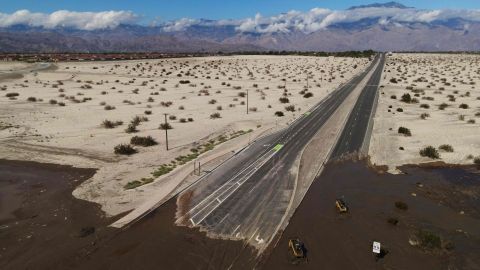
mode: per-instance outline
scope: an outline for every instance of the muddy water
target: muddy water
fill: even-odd
[[[84,250],[90,248],[95,242],[98,235],[102,233],[101,227],[110,221],[103,217],[103,213],[97,205],[76,199],[70,194],[75,187],[95,173],[94,169],[78,169],[67,166],[20,161],[14,161],[0,160],[0,269],[64,269],[74,262],[76,257]],[[83,227],[96,227],[95,233],[84,237],[79,236]]]
[[[0,269],[253,269],[476,269],[480,269],[480,175],[474,168],[421,168],[413,166],[402,168],[404,175],[381,174],[368,167],[365,162],[349,162],[329,164],[321,175],[314,183],[283,234],[279,238],[277,245],[259,259],[253,249],[241,242],[207,238],[203,232],[174,225],[176,206],[175,199],[169,201],[140,222],[123,231],[105,227],[114,219],[106,219],[97,205],[74,199],[70,193],[77,185],[94,174],[95,170],[74,168],[66,166],[0,160]],[[420,229],[428,229],[454,245],[453,250],[440,249],[426,250],[409,245],[409,240]],[[292,237],[298,237],[304,241],[307,249],[308,262],[292,266],[287,247],[287,240]],[[372,240],[380,241],[389,253],[377,262],[371,251]],[[342,196],[351,208],[347,215],[339,215],[335,210],[334,199]],[[408,211],[400,210],[394,207],[395,201],[404,201],[408,206]],[[81,228],[94,227],[94,232],[81,238]],[[400,221],[395,227],[386,221],[393,216]]]
[[[407,174],[400,175],[380,174],[367,166],[365,162],[349,162],[328,165],[320,177],[314,183],[277,244],[262,264],[263,269],[480,269],[480,221],[478,213],[480,209],[480,174],[472,168],[465,170],[461,168],[420,168],[411,166],[402,168]],[[454,248],[451,252],[444,249],[427,250],[409,245],[409,241],[419,229],[426,229],[454,244]],[[308,262],[293,266],[288,256],[287,241],[293,237],[298,237],[306,243]],[[384,258],[377,261],[372,254],[372,243],[376,239],[389,251]],[[343,197],[350,207],[350,213],[343,215],[337,214],[333,201],[338,197]],[[402,201],[408,204],[408,210],[399,210],[393,205],[397,201]],[[397,218],[400,222],[395,226],[386,222],[389,217]]]
[[[174,225],[176,208],[176,200],[172,199],[140,222],[134,225],[103,245],[80,265],[78,269],[252,269],[256,263],[252,248],[239,241],[220,240],[207,238],[204,233],[184,227]]]

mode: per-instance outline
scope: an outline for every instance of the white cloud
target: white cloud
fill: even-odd
[[[92,12],[78,12],[63,10],[56,11],[50,14],[42,13],[34,13],[27,10],[20,10],[10,14],[0,13],[0,27],[6,27],[21,24],[38,27],[44,27],[49,29],[57,27],[69,27],[84,30],[92,30],[110,28],[114,28],[121,24],[135,23],[138,19],[138,16],[131,12],[127,11],[114,11]]]
[[[384,25],[390,23],[400,27],[402,23],[423,22],[430,22],[438,20],[446,20],[456,18],[461,18],[467,20],[480,22],[480,10],[420,10],[412,8],[405,9],[401,8],[375,7],[368,7],[364,8],[359,8],[351,10],[340,10],[338,11],[326,9],[316,8],[306,12],[291,11],[286,13],[270,17],[262,17],[258,18],[258,14],[255,19],[249,18],[245,19],[236,27],[237,31],[244,32],[256,32],[260,33],[271,32],[288,32],[292,29],[296,29],[305,33],[309,33],[324,29],[334,24],[354,22],[364,19],[378,19],[378,23]]]

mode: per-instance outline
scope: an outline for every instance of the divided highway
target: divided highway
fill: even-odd
[[[363,72],[348,83],[336,90],[284,130],[258,140],[228,162],[221,166],[203,179],[179,195],[179,202],[184,204],[177,222],[190,226],[199,226],[206,229],[208,233],[218,237],[234,239],[245,239],[250,243],[260,247],[264,244],[268,244],[277,231],[288,209],[292,198],[295,194],[295,185],[296,171],[291,169],[296,165],[295,162],[304,148],[335,111],[371,70],[377,62],[381,62],[375,71],[374,75],[382,72],[384,56],[377,56],[371,65]],[[366,95],[365,92],[370,92],[368,86],[362,93],[361,99],[365,102],[370,98],[370,94]]]

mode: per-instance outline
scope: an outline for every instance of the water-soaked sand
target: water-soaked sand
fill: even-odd
[[[480,209],[480,175],[476,172],[468,172],[459,168],[429,168],[407,167],[402,169],[407,175],[379,174],[367,167],[366,162],[348,162],[328,165],[320,177],[315,181],[275,248],[262,264],[264,269],[443,269],[480,269],[480,218],[478,214]],[[409,240],[418,229],[428,229],[455,245],[453,251],[439,249],[426,251],[410,245]],[[293,266],[288,256],[287,240],[292,237],[298,237],[305,242],[308,253],[308,263]],[[390,252],[382,259],[376,261],[372,252],[372,240],[380,241]],[[351,212],[343,216],[337,213],[334,204],[335,198],[343,196],[350,207]],[[409,208],[405,211],[399,210],[393,205],[397,201],[407,202]],[[399,223],[395,226],[386,222],[389,217],[398,218]]]
[[[314,183],[275,248],[271,248],[260,260],[254,250],[241,242],[207,238],[203,232],[173,225],[176,208],[175,199],[169,201],[143,220],[123,231],[105,227],[115,218],[107,219],[97,205],[72,198],[71,192],[77,185],[94,174],[95,170],[74,168],[66,166],[0,160],[0,265],[0,269],[250,269],[288,269],[292,268],[319,269],[449,269],[480,269],[480,176],[476,170],[466,171],[460,168],[429,168],[407,167],[402,169],[409,174],[401,175],[380,174],[367,166],[365,162],[347,162],[328,165],[320,177]],[[408,239],[420,228],[433,231],[455,245],[453,251],[441,250],[426,251],[410,245]],[[288,255],[287,242],[289,237],[299,237],[306,243],[308,262],[298,265],[292,265]],[[372,240],[380,241],[389,251],[385,258],[375,262],[371,249]],[[334,200],[343,195],[351,210],[349,214],[341,216],[334,209]],[[394,201],[405,201],[409,207],[406,212],[395,208]],[[89,226],[95,227],[95,232],[80,238],[81,229]],[[397,226],[386,223],[389,217],[398,218],[399,222]]]

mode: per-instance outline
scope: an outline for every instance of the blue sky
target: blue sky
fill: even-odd
[[[351,0],[338,0],[332,1],[318,0],[222,0],[120,0],[1,0],[0,13],[11,13],[20,9],[27,9],[34,12],[40,12],[49,13],[57,10],[64,9],[75,11],[94,11],[117,10],[129,10],[143,17],[142,21],[147,22],[155,19],[166,20],[178,19],[183,17],[194,18],[221,19],[236,19],[254,16],[257,12],[265,16],[275,15],[279,13],[291,10],[307,11],[315,7],[319,7],[333,9],[344,9],[354,5],[368,4],[375,2],[386,2],[390,0],[381,1]],[[480,0],[403,0],[399,2],[405,5],[423,9],[480,9]]]

